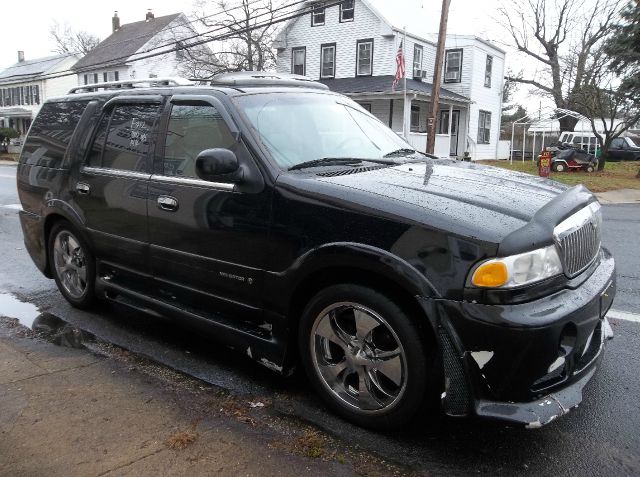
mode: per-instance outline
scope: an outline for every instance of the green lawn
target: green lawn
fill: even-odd
[[[620,162],[609,162],[605,164],[605,171],[589,173],[583,171],[551,172],[551,179],[570,185],[583,184],[593,192],[602,192],[620,189],[640,189],[640,178],[635,178],[640,168],[640,162],[636,161],[622,161]],[[531,174],[538,175],[538,171],[535,162],[530,160],[523,162],[520,160],[514,160],[512,164],[507,160],[478,161],[484,164],[508,169]]]

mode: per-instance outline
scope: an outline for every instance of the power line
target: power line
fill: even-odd
[[[171,23],[165,27],[162,31],[164,31],[168,29],[172,31],[180,27],[185,26],[202,21],[206,19],[225,14],[232,11],[245,7],[244,2],[233,7],[215,12],[211,14],[200,17],[196,17],[192,20],[171,26]],[[139,35],[128,39],[101,46],[99,44],[90,51],[92,52],[102,48],[115,46],[148,36],[149,35]],[[51,56],[46,59],[31,61],[27,60],[29,65],[33,65],[52,61]],[[63,53],[57,56],[61,59],[66,57],[70,57],[78,55],[78,53]],[[253,0],[247,2],[246,6],[250,6],[265,0]],[[304,1],[299,1],[285,7],[290,7],[303,2]],[[17,65],[13,65],[0,71],[1,72],[14,67]],[[13,75],[10,77],[27,76],[26,74],[22,75]],[[195,36],[187,37],[185,39],[193,39]],[[122,26],[129,25],[130,24],[125,24]]]
[[[212,41],[223,40],[235,37],[239,34],[249,32],[257,29],[264,28],[303,16],[313,11],[313,5],[312,5],[293,14],[289,14],[273,19],[261,24],[256,24],[249,27],[241,28],[221,35],[209,37],[189,44],[180,45],[174,48],[140,56],[132,55],[115,58],[105,62],[91,65],[92,69],[117,65],[115,61],[129,58],[135,56],[134,61],[140,60],[163,55],[201,45]],[[39,79],[53,79],[82,73],[90,69],[77,71],[71,70],[66,70]],[[227,29],[231,26],[246,23],[247,19],[225,25],[204,33],[194,35],[193,38],[197,38],[222,29]],[[291,8],[291,6],[301,3],[306,3],[302,0],[259,15],[255,17],[250,17],[249,21],[254,20],[260,16],[269,15],[280,10]],[[338,0],[325,5],[325,9],[342,4],[344,0]],[[146,50],[149,52],[167,45],[182,43],[182,39],[177,41]]]

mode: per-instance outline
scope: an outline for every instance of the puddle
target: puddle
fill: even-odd
[[[30,303],[26,303],[21,301],[14,296],[8,293],[0,293],[0,315],[18,319],[21,324],[26,327],[31,328],[35,319],[37,318],[40,313],[38,308],[34,305]]]
[[[84,348],[86,343],[95,342],[95,336],[88,332],[76,328],[55,315],[46,312],[38,315],[33,322],[31,328],[38,336],[59,346],[74,348]]]
[[[17,319],[22,326],[32,329],[38,336],[60,346],[75,348],[83,348],[85,343],[91,342],[95,341],[95,336],[85,331],[78,329],[55,315],[46,312],[40,313],[39,308],[30,303],[26,303],[21,301],[11,294],[7,293],[0,293],[0,316]]]

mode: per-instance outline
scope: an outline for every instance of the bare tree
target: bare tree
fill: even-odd
[[[184,74],[191,77],[208,78],[222,72],[245,71],[260,71],[269,69],[275,66],[276,58],[272,46],[277,26],[271,24],[275,16],[281,14],[278,10],[283,3],[274,4],[274,0],[244,0],[232,4],[225,0],[199,0],[196,4],[199,10],[198,16],[202,27],[207,30],[216,30],[216,34],[223,34],[227,37],[222,41],[213,43],[211,48],[189,48],[185,50],[182,68]]]
[[[536,74],[523,73],[506,79],[522,84],[531,86],[541,94],[551,98],[558,108],[580,111],[581,103],[575,101],[583,86],[593,83],[591,64],[594,60],[594,54],[611,31],[612,25],[620,12],[620,0],[594,0],[593,6],[586,6],[584,0],[526,0],[522,2],[512,2],[499,8],[499,20],[507,32],[513,47],[533,61],[538,67]],[[560,119],[561,130],[573,130],[577,122],[577,118],[565,117]]]
[[[96,47],[100,43],[100,39],[96,36],[85,31],[75,31],[67,25],[61,25],[55,21],[50,28],[49,32],[50,36],[55,42],[55,48],[53,51],[60,54],[80,54],[85,55]]]

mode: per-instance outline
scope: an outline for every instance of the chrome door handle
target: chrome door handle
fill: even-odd
[[[174,197],[168,196],[159,196],[157,199],[157,204],[160,209],[168,211],[176,211],[178,208],[178,201]]]
[[[84,195],[88,195],[90,192],[90,187],[87,183],[78,182],[76,185],[76,191],[80,194]]]

